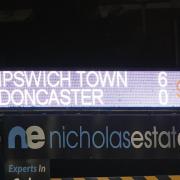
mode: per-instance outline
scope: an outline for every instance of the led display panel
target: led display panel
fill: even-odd
[[[104,108],[131,108],[135,107],[139,108],[168,107],[180,107],[180,71],[0,71],[0,108],[50,108],[48,107],[56,108],[64,108],[68,107],[75,108]]]

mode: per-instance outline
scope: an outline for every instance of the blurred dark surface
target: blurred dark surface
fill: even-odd
[[[73,177],[71,176],[80,177],[93,177],[122,176],[145,176],[149,175],[153,176],[158,175],[179,175],[179,171],[180,161],[178,160],[164,160],[166,159],[160,160],[113,160],[61,160],[53,159],[55,160],[51,160],[51,177]]]
[[[67,0],[61,1],[59,5],[48,2],[49,3],[39,1],[34,4],[30,1],[26,2],[19,0],[12,2],[3,0],[7,3],[1,2],[1,12],[10,13],[20,9],[32,10],[32,14],[22,21],[6,21],[6,19],[0,16],[0,48],[0,66],[5,67],[85,67],[89,68],[94,67],[168,67],[174,67],[178,66],[179,56],[179,2],[167,0],[161,0],[157,1],[149,0],[112,0],[114,1],[102,0],[98,1],[92,0]]]
[[[180,26],[179,19],[180,12],[179,9],[180,5],[178,0],[99,0],[65,0],[58,2],[61,4],[56,4],[52,1],[47,2],[35,1],[37,2],[17,0],[12,1],[8,0],[2,0],[0,3],[0,68],[34,68],[50,67],[69,68],[113,68],[144,67],[151,68],[155,67],[164,68],[170,68],[179,67],[180,62],[179,51],[180,45],[179,30]],[[112,160],[108,162],[104,160],[98,161],[92,161],[88,160],[80,161],[71,160],[67,161],[57,160],[52,160],[51,173],[54,176],[110,176],[133,175],[170,174],[180,174],[180,160],[140,160],[138,161]],[[16,17],[18,13],[14,13],[19,10],[24,10],[20,19]],[[26,18],[25,16],[27,9],[31,12]]]
[[[0,118],[0,179],[4,180],[2,179],[4,179],[4,171],[3,173],[4,169],[3,164],[4,158],[3,160],[4,156],[3,158],[3,151],[2,140],[2,136],[3,132],[2,134],[3,130],[3,124]]]

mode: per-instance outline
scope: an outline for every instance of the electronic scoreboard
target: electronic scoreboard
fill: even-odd
[[[80,71],[36,70],[32,71],[12,70],[7,71],[0,71],[0,94],[1,128],[0,136],[3,140],[1,146],[5,174],[6,180],[35,180],[39,179],[48,180],[52,177],[87,176],[115,175],[138,174],[143,175],[142,171],[152,174],[158,173],[161,174],[176,174],[178,171],[175,161],[179,162],[180,156],[180,115],[179,111],[180,107],[180,71],[144,71],[140,70],[106,71]],[[103,174],[96,168],[88,174],[89,170],[86,169],[87,164],[91,164],[91,167],[98,163],[107,164],[111,162],[118,163],[119,170],[112,174],[106,174],[110,171],[103,170]],[[165,163],[157,165],[161,161],[171,163],[166,170]],[[84,167],[85,171],[78,172],[79,167]],[[110,164],[107,167],[111,168],[115,166]],[[72,112],[77,109],[79,112]],[[64,172],[68,170],[68,175]],[[154,110],[159,110],[155,113],[154,114]],[[75,167],[72,163],[76,163]],[[159,168],[157,172],[155,168]]]
[[[95,108],[99,107],[112,108],[136,108],[140,107],[149,108],[153,107],[166,108],[176,108],[180,107],[180,71],[0,71],[0,108],[10,108],[12,107],[17,108],[22,107],[43,108],[47,107],[52,108],[59,108],[57,107],[65,108],[69,107],[74,108]]]

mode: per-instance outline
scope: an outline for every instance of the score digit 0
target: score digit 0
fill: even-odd
[[[176,86],[177,94],[176,95],[179,99],[180,97],[180,79],[179,81],[177,81]]]

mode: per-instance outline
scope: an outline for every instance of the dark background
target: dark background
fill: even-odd
[[[52,67],[67,68],[125,68],[129,67],[164,68],[174,68],[180,66],[179,26],[180,4],[179,0],[61,0],[58,5],[52,1],[46,2],[44,1],[2,0],[0,2],[0,68],[40,68],[44,67],[48,68]],[[143,160],[135,161],[109,160],[108,162],[103,160],[96,161],[90,160],[63,161],[53,160],[51,169],[52,175],[65,176],[109,176],[132,175],[169,174],[179,174],[180,160]]]
[[[0,66],[5,67],[85,67],[89,68],[94,67],[114,67],[118,68],[127,67],[176,67],[179,63],[179,12],[180,2],[177,0],[88,0],[61,0],[58,5],[51,1],[45,2],[40,1],[32,2],[31,0],[27,1],[17,0],[0,0]],[[25,11],[18,14],[18,10],[23,10]]]

